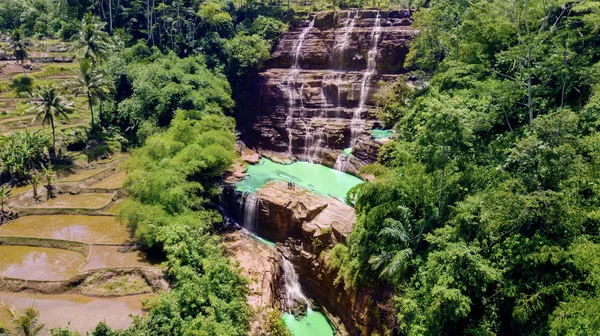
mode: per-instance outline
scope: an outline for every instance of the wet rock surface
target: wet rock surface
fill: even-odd
[[[289,189],[285,182],[269,182],[260,189],[256,191],[255,195],[259,200],[256,222],[261,224],[256,227],[256,233],[260,236],[275,242],[284,242],[289,237],[300,239],[306,237],[318,237],[324,232],[334,232],[339,237],[345,237],[349,234],[356,219],[354,209],[345,203],[336,199],[319,196],[301,188]],[[236,197],[241,197],[230,189],[224,191],[224,203],[229,207],[228,212],[232,214],[238,213],[236,217],[243,216],[236,208],[239,203]],[[243,223],[243,218],[235,218],[238,222]]]
[[[356,221],[355,211],[352,207],[336,199],[316,195],[300,188],[291,191],[284,182],[271,182],[255,192],[258,202],[256,234],[277,243],[277,250],[284,259],[269,258],[275,270],[267,272],[269,278],[275,276],[271,286],[261,286],[272,299],[273,305],[284,311],[290,311],[301,317],[306,310],[305,303],[301,300],[287,301],[283,276],[285,272],[282,268],[282,260],[290,260],[298,274],[302,290],[318,309],[326,313],[338,335],[368,335],[383,329],[390,314],[386,307],[392,292],[384,289],[345,289],[343,283],[336,282],[337,272],[327,266],[326,261],[328,252],[334,245],[347,239]],[[223,203],[229,207],[228,212],[233,215],[239,206],[234,189],[225,189]],[[254,247],[244,248],[247,254],[253,253]],[[250,258],[261,258],[258,253]],[[241,223],[243,218],[236,218]],[[243,268],[248,267],[242,263]]]
[[[404,66],[409,44],[416,32],[410,26],[412,22],[411,14],[403,11],[360,10],[356,11],[330,11],[313,14],[309,19],[300,22],[283,35],[273,53],[267,69],[250,82],[248,97],[238,122],[244,141],[252,148],[290,154],[307,161],[316,162],[332,167],[344,148],[355,147],[355,158],[346,167],[348,172],[355,173],[360,166],[375,161],[380,144],[370,137],[369,130],[384,126],[377,118],[378,107],[373,99],[396,81],[399,75],[407,72]],[[373,63],[370,73],[368,63]]]

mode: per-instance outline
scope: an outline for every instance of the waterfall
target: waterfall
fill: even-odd
[[[350,160],[350,156],[344,153],[340,153],[337,158],[334,166],[333,169],[343,172],[345,172]]]
[[[351,121],[351,146],[355,145],[357,139],[362,133],[364,131],[365,121],[362,116],[363,112],[365,112],[365,107],[368,96],[369,89],[368,85],[372,76],[376,71],[377,59],[379,52],[378,47],[381,34],[381,20],[379,12],[377,12],[375,23],[370,40],[370,49],[367,55],[367,68],[363,75],[361,87],[360,99],[358,108],[354,110],[353,118]]]
[[[296,302],[305,303],[309,311],[312,307],[310,300],[303,294],[299,281],[299,277],[294,268],[293,264],[288,260],[282,257],[282,266],[284,279],[284,283],[286,295],[285,307],[290,313]]]
[[[332,55],[332,59],[334,62],[333,67],[337,68],[344,63],[344,52],[350,44],[350,39],[354,28],[357,15],[359,11],[354,11],[348,10],[347,18],[344,22],[344,33],[341,38],[335,44],[333,48]]]
[[[259,207],[260,201],[258,197],[254,194],[248,194],[244,197],[242,197],[243,211],[243,227],[247,230],[251,232],[256,232],[256,227],[258,216]]]
[[[295,102],[296,86],[297,78],[300,72],[300,68],[299,63],[302,47],[307,34],[314,26],[315,19],[313,17],[308,26],[302,30],[302,31],[294,45],[293,62],[290,73],[282,78],[282,83],[285,90],[288,94],[288,114],[285,123],[288,135],[288,153],[292,155],[292,133],[294,121],[293,118]],[[302,94],[304,87],[304,83],[302,83],[299,94],[299,96],[301,107],[303,107]]]
[[[306,131],[304,157],[308,162],[313,163],[320,163],[321,154],[324,148],[327,143],[327,135],[323,128],[315,128],[311,126],[312,125],[307,123],[305,133]]]

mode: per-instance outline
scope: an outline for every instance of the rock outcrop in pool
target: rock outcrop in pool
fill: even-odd
[[[335,281],[337,273],[326,265],[327,253],[332,246],[347,239],[356,220],[355,211],[351,206],[335,198],[319,195],[298,187],[294,190],[289,189],[286,182],[273,180],[249,195],[235,190],[234,186],[226,187],[223,194],[223,205],[236,222],[252,228],[257,235],[277,243],[277,250],[282,254],[283,258],[270,257],[271,262],[279,265],[279,269],[269,272],[268,285],[262,284],[262,290],[267,292],[268,297],[275,296],[269,306],[279,306],[284,312],[286,299],[285,286],[282,276],[286,272],[282,269],[282,261],[289,260],[295,266],[303,291],[315,304],[326,312],[338,334],[345,335],[367,335],[380,329],[385,322],[378,303],[387,301],[389,294],[362,289],[348,291],[340,284]],[[246,202],[252,202],[253,206],[247,206]],[[252,223],[248,223],[247,218],[252,218]],[[243,267],[252,272],[251,267]]]

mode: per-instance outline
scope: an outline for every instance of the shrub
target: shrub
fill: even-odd
[[[1,147],[0,150],[0,159],[2,163],[3,169],[11,178],[21,179],[29,176],[34,169],[39,169],[46,158],[44,154],[44,149],[48,146],[49,142],[47,138],[39,133],[39,131],[34,132],[24,131],[26,132],[14,133],[0,140]]]
[[[34,83],[34,79],[31,77],[19,76],[15,76],[11,81],[11,88],[16,92],[20,94],[23,93],[31,93],[33,89]]]

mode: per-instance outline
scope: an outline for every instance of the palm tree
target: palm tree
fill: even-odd
[[[95,70],[90,60],[84,58],[79,64],[79,68],[76,72],[75,80],[77,87],[76,94],[82,90],[87,95],[91,116],[91,127],[93,131],[95,127],[94,118],[93,102],[107,96],[110,90],[111,83],[105,79],[103,74],[99,71]]]
[[[424,229],[424,225],[416,225],[411,221],[410,210],[405,207],[398,207],[400,220],[390,218],[386,218],[383,223],[383,228],[379,231],[378,235],[385,243],[390,248],[379,253],[371,256],[368,262],[375,271],[379,271],[380,277],[390,279],[401,275],[408,268],[411,257],[414,253],[414,249],[420,242]]]
[[[81,21],[79,29],[79,33],[77,36],[77,46],[80,50],[80,55],[83,59],[87,59],[94,63],[98,63],[106,58],[110,45],[110,38],[108,34],[104,29],[105,23],[101,21],[90,13],[87,13]]]
[[[35,94],[36,100],[33,107],[26,111],[35,111],[36,115],[32,121],[32,123],[41,118],[42,120],[42,125],[50,124],[52,129],[52,151],[56,154],[55,127],[55,119],[60,118],[64,118],[68,119],[67,113],[71,111],[71,108],[67,106],[65,99],[61,96],[56,88],[52,86],[45,86],[39,88]]]
[[[1,210],[0,217],[0,226],[4,224],[4,221],[5,217],[9,217],[5,213],[5,205],[12,192],[12,189],[5,186],[1,186],[0,189],[0,212]]]
[[[39,312],[34,306],[34,302],[32,299],[32,303],[21,312],[17,309],[13,307],[11,308],[5,306],[7,314],[10,318],[13,324],[15,331],[14,335],[21,336],[34,336],[39,335],[41,331],[46,325],[38,323],[39,316]]]
[[[29,41],[26,40],[21,30],[20,29],[16,29],[12,31],[9,41],[8,48],[13,51],[15,58],[20,61],[23,69],[24,76],[27,77],[24,65],[24,61],[28,56],[28,51],[27,49],[29,45]]]
[[[46,179],[46,183],[45,187],[47,191],[47,199],[55,198],[54,197],[54,193],[53,195],[54,187],[53,183],[55,182],[54,173],[53,169],[51,164],[50,163],[46,169],[46,167],[42,165],[42,173],[45,177]]]
[[[38,194],[37,189],[41,181],[40,177],[39,175],[34,173],[31,177],[30,180],[33,188],[33,192],[34,200],[38,201]]]

